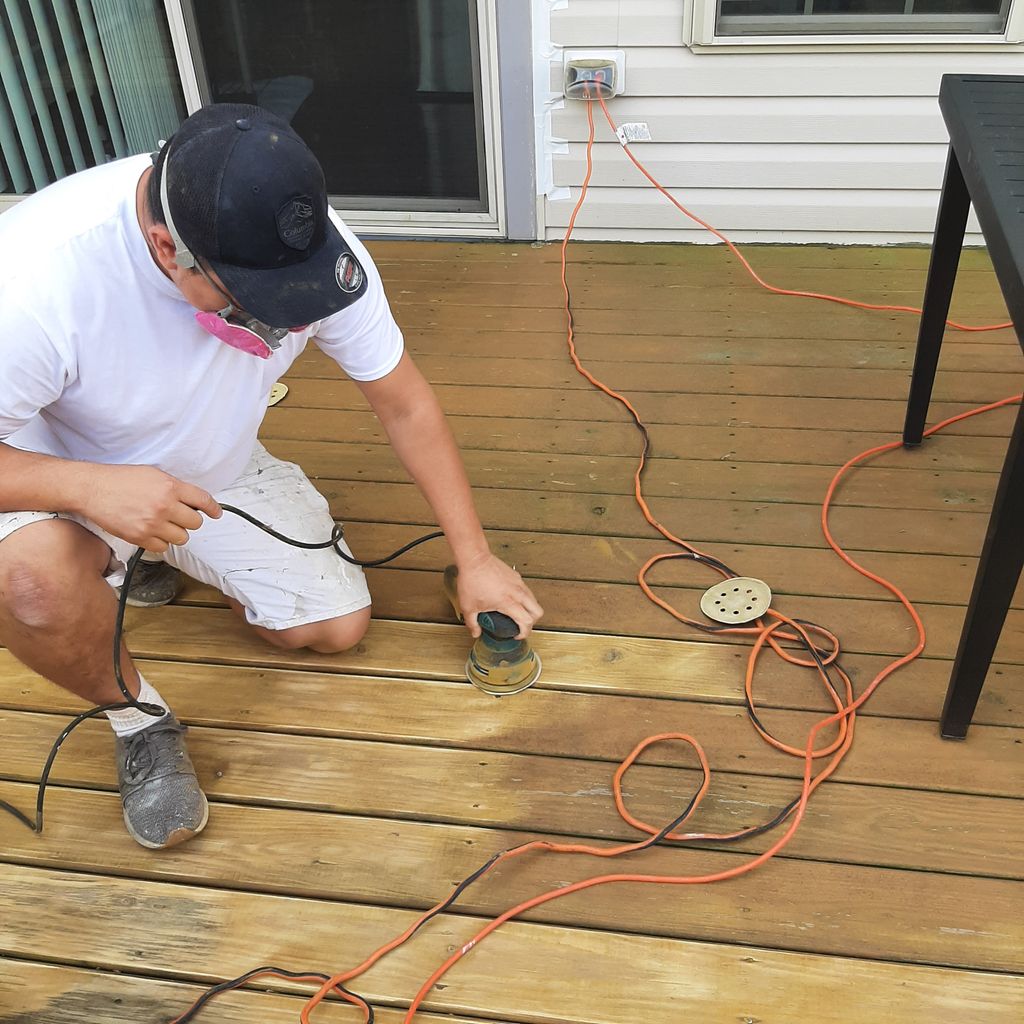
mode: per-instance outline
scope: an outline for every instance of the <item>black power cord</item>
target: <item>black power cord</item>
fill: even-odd
[[[195,1018],[209,1000],[221,994],[241,987],[251,980],[263,976],[270,975],[293,980],[318,980],[324,983],[330,980],[328,975],[317,972],[295,972],[272,966],[264,966],[250,971],[232,980],[221,983],[209,989],[186,1011],[174,1020],[171,1024],[187,1024]],[[336,984],[333,988],[349,997],[349,1001],[364,1009],[365,1024],[375,1024],[375,1012],[373,1007],[367,1000],[340,984]]]
[[[122,674],[120,655],[128,593],[133,575],[144,552],[144,548],[138,548],[128,561],[118,603],[113,636],[113,665],[115,678],[124,700],[95,707],[77,716],[63,729],[50,749],[39,780],[34,822],[28,815],[4,800],[0,800],[0,809],[9,813],[35,833],[42,833],[45,794],[54,761],[63,743],[80,724],[106,712],[133,708],[156,719],[166,714],[162,707],[138,701],[130,692]],[[377,567],[394,560],[418,545],[444,536],[443,532],[436,531],[410,542],[386,557],[363,561],[348,555],[340,546],[345,532],[340,524],[335,523],[330,538],[322,542],[307,542],[286,536],[237,507],[225,504],[221,508],[240,517],[276,539],[297,548],[310,550],[332,548],[339,557],[350,564],[362,567]]]

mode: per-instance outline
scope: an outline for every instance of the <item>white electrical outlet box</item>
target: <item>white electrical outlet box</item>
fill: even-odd
[[[593,95],[596,89],[604,99],[623,94],[625,88],[625,50],[587,49],[566,49],[563,55],[563,78],[564,92],[567,98],[584,100]]]

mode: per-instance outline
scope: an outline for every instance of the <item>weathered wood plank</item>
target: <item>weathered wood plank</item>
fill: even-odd
[[[500,816],[504,805],[521,803],[535,796],[531,789],[582,798],[568,801],[575,817],[591,800],[603,816],[615,816],[614,808],[606,806],[611,765],[564,757],[558,737],[550,738],[544,755],[492,753],[481,762],[478,751],[445,747],[442,731],[429,746],[312,736],[196,728],[193,746],[214,797],[248,800],[252,787],[298,806],[349,809],[353,812],[544,829],[552,826],[526,825]],[[981,725],[972,734],[972,744],[952,747],[940,738],[930,722],[876,718],[859,730],[857,741],[834,778],[848,782],[949,792],[1017,797],[1024,793],[1024,778],[1019,763],[1020,730]],[[715,770],[798,780],[802,773],[802,760],[776,752],[754,734],[741,708],[687,702],[670,707],[654,722],[645,721],[624,733],[620,723],[609,724],[585,755],[594,758],[600,744],[617,762],[645,737],[678,723],[678,729],[698,738]],[[102,769],[113,749],[105,722],[79,728],[74,750],[93,751],[93,760],[80,761],[70,752],[56,762],[55,782],[92,785],[110,774]],[[33,713],[1,711],[12,752],[35,738],[35,763],[39,763],[41,738],[57,730],[61,720]],[[802,745],[820,713],[775,710],[766,714],[767,726],[787,742]],[[684,747],[667,743],[654,749],[646,761],[659,765],[692,766],[694,756]],[[662,819],[689,789],[672,767],[662,782]],[[438,779],[462,779],[462,792],[436,792]],[[366,787],[365,773],[374,774],[373,797],[345,792]],[[564,789],[571,774],[581,783]],[[521,780],[510,792],[509,778]],[[468,692],[467,700],[484,700]],[[86,747],[87,737],[99,746]],[[490,710],[493,717],[509,712]],[[561,829],[573,832],[562,819]],[[188,719],[189,707],[179,710]]]
[[[765,309],[755,317],[745,308],[744,312],[700,309],[685,314],[670,310],[649,310],[639,321],[616,309],[574,309],[574,316],[581,338],[591,333],[643,335],[647,334],[721,337],[813,339],[822,335],[843,340],[875,340],[886,338],[901,341],[913,341],[917,331],[916,315],[887,312],[871,313],[827,304],[828,308],[814,307],[813,315],[776,300],[770,317]],[[436,329],[447,323],[456,328],[477,327],[510,333],[543,331],[564,335],[566,330],[565,311],[553,306],[507,307],[503,304],[489,305],[440,307],[432,302],[396,302],[393,308],[401,329]]]
[[[650,460],[644,479],[644,493],[650,498],[667,497],[819,505],[833,474],[832,468],[780,463],[689,461],[655,458]],[[910,518],[914,509],[989,509],[999,475],[992,472],[935,471],[934,467],[906,468],[915,456],[905,459],[901,469],[895,461],[904,453],[891,452],[847,478],[835,499],[843,505],[903,509]],[[636,459],[629,456],[590,456],[543,453],[485,452],[469,450],[462,455],[473,486],[560,492],[572,491],[604,497],[609,494],[632,494]],[[339,442],[268,440],[266,446],[276,457],[298,462],[312,479],[387,482],[405,482],[409,478],[396,456],[387,446]]]
[[[885,431],[893,441],[899,438],[905,411],[905,397],[886,400],[859,399],[853,400],[792,396],[782,403],[773,397],[687,394],[684,402],[677,395],[635,391],[627,393],[649,424],[753,426],[809,429],[822,422],[854,434],[865,431]],[[448,414],[531,419],[583,419],[594,422],[625,422],[621,406],[596,391],[558,389],[550,387],[527,388],[434,384],[435,391]],[[291,391],[283,407],[367,409],[367,403],[353,383],[342,379],[287,377]],[[1014,409],[1000,409],[950,426],[948,434],[982,435],[1008,438],[1012,430]],[[931,407],[931,423],[971,410],[973,404],[935,401]],[[937,440],[924,445],[931,448],[941,443]],[[857,443],[857,437],[851,437],[851,450]]]
[[[475,502],[486,530],[526,533],[540,529],[555,534],[585,534],[591,536],[651,538],[651,532],[631,495],[593,495],[481,487],[474,491]],[[656,500],[655,512],[664,524],[700,544],[758,544],[821,548],[820,508],[812,504],[794,505],[661,496]],[[978,557],[987,520],[970,506],[954,511],[915,510],[910,518],[898,511],[838,505],[832,511],[833,532],[852,550]],[[329,499],[333,516],[349,523],[413,524],[426,527],[434,524],[434,514],[413,485],[404,483],[329,480],[320,478],[316,486]]]
[[[588,358],[610,363],[634,362],[779,366],[826,366],[902,370],[911,369],[915,349],[911,342],[753,339],[731,339],[725,342],[715,338],[646,335],[634,336],[624,332],[612,335],[592,334],[580,339],[580,347],[585,350]],[[500,331],[463,328],[409,330],[405,335],[406,346],[414,356],[445,355],[467,357],[485,354],[508,359],[531,359],[564,362],[568,357],[564,340],[558,333],[519,332],[510,347],[508,336]],[[1020,354],[1015,342],[982,341],[962,342],[954,338],[943,345],[941,358],[944,370],[994,372],[1014,369]]]
[[[846,431],[743,427],[679,426],[660,425],[653,443],[653,454],[659,458],[777,463],[781,458],[793,463],[838,467],[859,450],[891,442],[891,434],[858,433],[855,445]],[[457,415],[447,417],[462,451],[474,450],[617,456],[640,450],[641,439],[633,424],[595,423],[585,420],[502,419]],[[345,441],[378,444],[388,444],[384,431],[372,412],[275,407],[269,410],[260,434],[266,439],[309,441]],[[949,436],[932,446],[911,464],[946,470],[999,472],[1006,456],[1006,438]]]
[[[894,281],[861,288],[856,281],[846,282],[841,296],[866,305],[907,307],[907,311],[866,309],[801,297],[777,296],[760,288],[750,278],[714,281],[706,271],[706,281],[650,281],[643,275],[619,273],[590,284],[571,265],[567,276],[574,309],[614,311],[625,325],[643,321],[654,313],[668,311],[678,313],[747,312],[756,317],[766,311],[789,314],[793,309],[815,315],[823,308],[840,309],[859,316],[851,325],[873,316],[916,318],[921,307],[923,288],[914,283],[901,288]],[[558,273],[549,273],[548,279],[535,282],[520,282],[511,290],[506,282],[456,281],[422,283],[393,278],[385,286],[400,323],[408,306],[444,305],[446,317],[456,307],[555,309],[564,314],[565,296]],[[950,320],[970,326],[998,325],[1009,321],[1006,305],[994,280],[989,282],[984,294],[961,287],[951,308]],[[814,290],[802,283],[798,285],[780,285],[795,290]],[[1005,338],[1011,330],[982,332]],[[951,327],[954,337],[971,333]]]
[[[634,584],[640,567],[653,555],[673,550],[667,541],[565,532],[561,534],[494,530],[488,533],[491,549],[529,579],[551,579]],[[886,595],[878,584],[844,566],[831,550],[748,544],[717,544],[712,552],[741,575],[759,578],[788,595],[825,595],[876,600]],[[977,558],[939,554],[884,553],[849,549],[850,555],[900,585],[913,602],[965,605],[975,577]],[[421,525],[400,526],[380,523],[348,522],[345,537],[356,556],[367,559],[396,550],[424,534]],[[661,585],[704,590],[721,578],[715,573],[684,560],[663,563],[654,574]],[[407,551],[395,565],[405,569],[435,570],[448,549],[439,542]],[[208,592],[190,583],[184,597],[192,601]],[[1024,607],[1024,585],[1014,599],[1012,607]]]
[[[169,1019],[191,1004],[206,991],[206,986],[131,976],[82,968],[0,958],[0,1024],[132,1024]],[[222,1024],[295,1024],[305,1000],[297,995],[270,993],[246,989],[219,996],[206,1015]],[[329,1024],[354,1024],[363,1018],[359,1009],[333,1000],[317,1007],[317,1020]],[[422,1024],[477,1024],[471,1018],[423,1013]],[[380,1024],[401,1024],[404,1014],[398,1010],[376,1007],[376,1017]]]
[[[167,660],[178,666],[190,657],[213,665],[255,666],[462,681],[469,640],[463,627],[376,619],[359,646],[341,655],[320,655],[312,651],[288,652],[270,649],[234,617],[219,609],[174,606],[155,613],[129,614],[129,643],[136,656]],[[745,646],[621,636],[535,631],[532,642],[544,659],[544,671],[537,688],[600,694],[656,697],[741,704],[741,683],[748,653]],[[937,720],[951,669],[950,660],[923,657],[903,668],[866,705],[864,714]],[[797,672],[777,658],[762,658],[757,675],[757,698],[764,707],[817,708],[820,691],[807,672]],[[995,662],[980,701],[975,721],[997,725],[1022,725],[1022,709],[1016,685],[1020,667]],[[882,656],[846,653],[842,661],[860,689],[891,660]],[[0,663],[13,681],[25,678],[8,654]]]
[[[797,268],[840,270],[851,268],[910,268],[927,269],[930,258],[930,246],[894,247],[862,246],[746,244],[743,249],[752,263]],[[512,243],[445,243],[387,240],[376,240],[368,244],[376,263],[460,264],[495,260],[525,265],[560,262],[560,243],[553,242],[528,246]],[[594,242],[574,242],[570,250],[580,262],[617,265],[668,265],[682,267],[703,267],[716,258],[724,265],[734,259],[724,246],[653,243],[640,245]],[[960,270],[993,270],[988,252],[981,248],[968,248],[961,254]]]
[[[698,336],[728,338],[819,339],[823,336],[840,340],[890,340],[913,343],[916,339],[919,317],[912,313],[869,311],[809,300],[780,306],[780,297],[764,296],[758,308],[712,310],[699,305],[692,311],[657,309],[646,311],[642,318],[619,309],[591,309],[574,307],[574,320],[582,339],[591,334]],[[448,323],[457,328],[475,327],[512,333],[542,331],[565,335],[565,310],[550,306],[507,307],[503,304],[441,307],[431,302],[396,302],[393,309],[402,330],[435,329]],[[996,309],[987,315],[972,314],[964,318],[970,326],[987,326],[1005,322]],[[1010,328],[982,332],[1000,342],[1010,335]],[[957,330],[953,336],[958,340],[964,333]]]
[[[213,665],[257,666],[455,681],[462,681],[469,639],[463,627],[376,619],[359,646],[341,655],[320,655],[310,651],[290,652],[269,649],[234,618],[220,610],[177,606],[129,617],[130,647],[137,656],[168,660],[175,666],[170,673],[189,672],[181,663],[190,656]],[[742,703],[741,683],[748,651],[744,646],[617,636],[595,636],[541,630],[534,633],[533,642],[544,659],[544,671],[536,689],[568,690],[580,693],[654,697],[736,704]],[[924,656],[898,672],[865,705],[864,714],[937,720],[951,669],[951,661]],[[821,708],[819,690],[808,673],[796,671],[776,658],[763,658],[757,670],[757,699],[764,707]],[[1021,725],[1023,711],[1015,684],[1020,668],[996,661],[981,697],[975,719],[980,724]],[[847,653],[842,662],[861,688],[890,660],[881,656]],[[0,669],[19,687],[30,679],[8,653],[0,652]]]
[[[844,399],[879,399],[906,400],[908,375],[885,369],[787,366],[707,365],[669,362],[613,362],[589,359],[582,338],[579,344],[579,356],[592,374],[620,391],[665,392],[681,395],[690,393],[792,397],[811,396]],[[591,385],[568,363],[511,359],[487,355],[466,356],[461,358],[424,354],[415,361],[431,383],[497,387],[591,389]],[[999,372],[937,371],[934,392],[936,401],[987,404],[1021,391],[1024,375],[1016,367]],[[289,378],[338,377],[341,373],[335,361],[312,345],[290,369]],[[534,318],[524,330],[544,329]]]
[[[720,289],[740,300],[747,291],[752,297],[760,288],[735,258],[719,255],[717,250],[704,248],[704,262],[681,268],[672,265],[630,262],[601,263],[579,258],[570,245],[567,264],[570,287],[575,289],[599,286],[632,287],[631,307],[637,305],[637,299],[662,289],[707,288],[709,301],[714,301],[713,291]],[[544,286],[561,294],[560,269],[547,263],[526,263],[516,260],[411,261],[387,259],[377,264],[389,296],[397,288],[430,298],[447,285],[490,285],[515,283],[515,289],[525,286]],[[843,296],[868,301],[887,290],[914,293],[919,306],[926,282],[927,266],[904,266],[845,268],[840,276],[833,267],[801,267],[776,268],[769,283],[796,289],[828,293],[830,289],[842,288]],[[996,309],[1004,302],[997,278],[990,267],[983,269],[961,268],[954,286],[952,311],[961,299],[986,300]],[[978,336],[960,332],[967,343]]]
[[[812,970],[806,954],[511,922],[479,946],[428,1000],[428,1009],[450,1012],[481,1012],[541,1022],[601,1020],[611,1024],[634,1021],[641,992],[646,1020],[669,1022],[694,1013],[710,1023],[733,1021],[755,1005],[761,1013],[810,1015],[827,1024],[850,1021],[843,996],[854,985],[858,993],[855,1014],[868,1021],[870,1014],[953,1014],[957,1020],[998,1020],[1007,1007],[1022,1007],[1019,980],[989,973],[920,967],[859,960],[814,958]],[[13,897],[5,929],[26,955],[74,956],[94,966],[154,970],[171,977],[231,975],[273,959],[335,969],[360,955],[348,955],[341,965],[327,950],[368,951],[404,928],[412,916],[405,911],[125,880],[114,883],[88,876],[5,866],[0,873]],[[384,960],[362,978],[361,993],[372,999],[409,999],[435,965],[466,940],[484,921],[447,915],[399,955]],[[153,943],[148,922],[156,914],[165,922],[161,943]],[[511,987],[497,980],[533,973],[532,985]],[[537,964],[558,963],[558,974],[536,975]],[[46,909],[59,900],[62,908],[58,921]],[[623,885],[621,898],[625,907],[635,892]],[[566,999],[565,978],[576,978],[571,997]],[[716,991],[714,1008],[707,1006],[707,988]],[[737,962],[743,965],[742,981],[736,979]]]
[[[632,584],[578,582],[570,580],[533,579],[530,585],[545,611],[544,625],[554,629],[684,639],[694,636],[695,630],[658,610],[657,614],[639,588]],[[894,601],[852,601],[815,596],[797,596],[772,602],[779,611],[818,623],[839,633],[844,650],[854,653],[904,655],[917,641],[908,614]],[[437,588],[437,573],[395,569],[367,570],[376,613],[382,617],[424,621],[455,621],[450,606]],[[918,603],[917,608],[925,628],[928,652],[934,657],[951,658],[955,653],[964,621],[964,607]],[[1024,665],[1024,612],[1009,610],[997,650],[999,661]],[[654,580],[660,594],[684,613],[695,617],[704,588],[664,588]],[[700,634],[708,642],[734,642],[728,635]]]
[[[187,883],[374,905],[427,909],[493,855],[535,837],[521,834],[260,808],[215,805],[205,837],[167,857],[154,858],[132,844],[111,842],[120,827],[120,801],[115,795],[63,790],[52,811],[62,816],[61,828],[42,842],[24,829],[1,848],[0,861],[105,875]],[[672,900],[653,886],[640,887],[627,912],[632,919],[644,919],[646,935],[730,943],[740,933],[748,943],[773,947],[785,935],[784,948],[824,954],[998,969],[1023,967],[1024,928],[1015,906],[1018,883],[997,879],[780,858],[758,881],[756,901],[731,887],[708,885],[697,899]],[[535,894],[606,871],[607,862],[593,857],[537,853],[484,885],[468,889],[453,912],[494,916]],[[614,931],[621,926],[625,907],[612,888],[597,888],[584,900],[556,902],[523,915],[523,919],[570,927]],[[729,870],[750,860],[749,852],[714,852],[657,848],[622,861],[622,870],[658,875]],[[389,849],[388,874],[381,874],[379,849]],[[824,892],[843,892],[843,899],[822,901]],[[125,852],[115,858],[110,850],[115,845]],[[0,783],[5,799],[13,788]],[[881,930],[880,921],[896,922]],[[964,935],[974,936],[965,948]]]

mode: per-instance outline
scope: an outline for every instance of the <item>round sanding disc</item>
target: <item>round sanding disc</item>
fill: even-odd
[[[701,599],[700,606],[703,613],[710,618],[718,622],[730,624],[744,624],[755,620],[763,615],[769,608],[772,596],[769,586],[761,580],[745,577],[738,577],[725,580],[708,589]]]

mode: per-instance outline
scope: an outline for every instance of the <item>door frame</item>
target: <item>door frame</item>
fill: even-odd
[[[481,84],[481,107],[485,162],[484,178],[487,212],[461,213],[434,211],[401,211],[350,209],[334,204],[345,222],[362,235],[379,236],[491,238],[506,238],[509,219],[506,196],[505,159],[503,140],[503,114],[508,113],[512,122],[521,122],[523,108],[532,112],[532,97],[515,88],[502,87],[499,56],[499,23],[519,40],[521,27],[514,8],[529,8],[520,0],[476,0]],[[182,0],[163,0],[187,111],[191,113],[203,106],[200,81],[190,40],[191,33]],[[529,68],[531,60],[529,48],[520,54],[518,45],[511,53],[507,45],[502,51],[503,65],[511,69]],[[515,189],[512,214],[518,235],[525,230],[520,201],[524,189]],[[510,139],[504,137],[510,156],[523,148],[509,145]],[[528,132],[522,138],[533,147],[532,133]],[[524,161],[514,158],[513,162],[517,167]],[[528,166],[533,164],[531,151]]]

